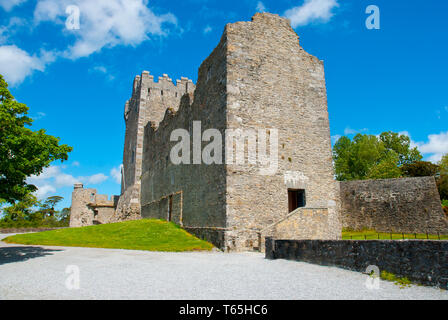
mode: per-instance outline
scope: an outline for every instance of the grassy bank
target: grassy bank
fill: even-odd
[[[7,238],[3,241],[10,243],[32,245],[64,246],[71,247],[85,247],[138,250],[176,252],[189,251],[210,250],[214,247],[209,243],[199,239],[172,223],[160,220],[151,220],[146,219],[142,220],[77,228],[71,228],[31,234],[16,235]]]

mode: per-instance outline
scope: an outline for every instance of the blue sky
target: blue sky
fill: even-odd
[[[58,194],[66,198],[62,206],[69,206],[73,183],[78,180],[104,194],[120,194],[119,174],[124,138],[124,102],[130,97],[133,78],[146,69],[156,76],[166,73],[175,80],[184,75],[196,82],[198,67],[218,43],[226,23],[247,20],[257,11],[268,11],[290,18],[305,50],[323,60],[325,64],[332,138],[359,133],[377,134],[389,130],[408,133],[428,160],[437,161],[448,149],[448,51],[447,1],[364,0],[263,0],[216,1],[194,0],[174,1],[118,0],[0,0],[0,71],[11,85],[10,89],[17,100],[27,104],[34,119],[33,129],[45,128],[49,134],[60,137],[62,142],[75,147],[67,163],[55,163],[40,176],[30,180],[39,187],[40,198]],[[380,30],[366,29],[366,6],[374,4],[380,9]],[[80,10],[80,30],[66,29],[66,7],[75,4]]]

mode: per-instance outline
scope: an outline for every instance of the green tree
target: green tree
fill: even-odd
[[[0,74],[0,199],[3,199],[12,204],[19,200],[23,200],[29,194],[37,190],[36,186],[26,183],[26,178],[32,175],[37,175],[41,174],[44,168],[49,166],[54,161],[59,160],[64,161],[68,159],[68,153],[72,151],[72,147],[65,145],[59,145],[60,139],[46,134],[46,131],[42,129],[35,132],[25,126],[32,125],[32,119],[27,116],[28,112],[28,107],[24,104],[17,102],[8,89],[8,85]]]
[[[55,209],[56,205],[61,201],[63,200],[63,197],[57,196],[53,196],[49,197],[43,202],[39,211],[43,213],[45,216],[54,217],[57,212]]]
[[[443,175],[448,175],[448,153],[444,155],[439,163],[440,170],[440,174]]]
[[[336,143],[333,149],[333,154],[336,178],[341,181],[348,180],[378,179],[383,178],[397,178],[402,176],[400,168],[402,165],[419,161],[423,158],[420,153],[416,148],[411,148],[410,144],[410,140],[408,136],[390,132],[384,132],[379,136],[358,134],[351,140],[347,137],[341,137]]]
[[[439,192],[441,200],[448,200],[448,175],[441,175],[439,179],[437,181],[437,185]]]
[[[14,221],[25,220],[29,221],[34,220],[33,217],[34,212],[33,208],[40,205],[40,203],[34,195],[28,194],[20,201],[15,202],[10,206],[3,209],[4,216],[2,220],[9,221]]]
[[[401,171],[398,166],[399,162],[399,158],[397,154],[393,151],[386,153],[384,157],[376,164],[372,166],[369,172],[366,177],[366,179],[386,179],[397,178],[401,176]]]
[[[60,222],[61,224],[66,225],[68,226],[70,221],[71,208],[64,208],[57,214],[57,218]]]
[[[439,163],[440,172],[440,176],[437,180],[437,184],[440,196],[442,200],[448,201],[448,154],[445,154]]]
[[[439,171],[439,166],[427,161],[415,161],[417,162],[406,164],[404,164],[401,168],[401,170],[403,174],[403,176],[408,177],[415,177],[434,176],[438,175]]]
[[[408,135],[400,134],[389,131],[383,133],[379,136],[379,140],[384,144],[386,154],[387,152],[394,151],[398,156],[398,166],[402,167],[401,166],[405,164],[409,164],[417,161],[421,161],[423,157],[416,147],[411,148],[411,141]]]

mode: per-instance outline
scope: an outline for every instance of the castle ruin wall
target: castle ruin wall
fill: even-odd
[[[352,181],[340,182],[340,192],[342,208],[341,217],[344,228],[358,231],[364,229],[375,230],[379,232],[415,233],[448,234],[448,222],[442,210],[440,198],[434,177],[419,177],[415,178],[409,178],[374,180]]]

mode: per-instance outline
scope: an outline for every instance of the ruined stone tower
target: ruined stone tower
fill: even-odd
[[[126,102],[124,116],[126,126],[125,141],[123,155],[123,161],[121,195],[113,221],[133,220],[140,217],[140,210],[141,206],[140,202],[143,144],[143,135],[145,125],[150,121],[160,122],[166,110],[170,108],[175,109],[179,106],[180,100],[183,95],[194,91],[195,87],[192,81],[186,78],[182,78],[174,85],[171,79],[166,74],[159,78],[158,82],[154,81],[154,77],[145,70],[140,76],[136,76],[134,80],[132,95],[130,100]]]
[[[225,250],[263,250],[265,237],[271,236],[277,239],[341,239],[341,213],[348,227],[391,228],[397,230],[417,232],[416,225],[421,232],[446,232],[448,224],[441,211],[440,200],[433,181],[409,179],[351,182],[339,185],[334,180],[325,78],[323,62],[304,51],[288,20],[269,13],[258,13],[248,22],[239,22],[226,25],[221,41],[200,67],[196,86],[186,78],[173,82],[166,74],[156,80],[146,71],[135,77],[131,98],[125,105],[126,134],[124,146],[121,195],[108,200],[107,196],[97,195],[96,189],[84,189],[82,184],[76,184],[73,193],[70,226],[74,227],[144,218],[163,219],[177,223],[185,229]],[[404,204],[421,208],[410,215]],[[398,195],[403,201],[396,201]]]
[[[134,79],[132,96],[125,106],[126,132],[123,156],[122,189],[115,213],[110,222],[141,218],[167,219],[226,250],[245,250],[262,249],[265,236],[293,239],[337,239],[342,236],[337,205],[339,195],[333,178],[332,157],[323,62],[305,52],[300,46],[298,37],[287,19],[266,13],[255,15],[250,22],[239,22],[226,25],[221,41],[200,67],[196,86],[185,77],[174,84],[167,74],[157,80],[146,71]],[[74,204],[72,214],[78,217],[78,206]],[[182,164],[173,160],[173,155],[182,157]],[[80,190],[74,190],[74,201],[79,198]],[[177,148],[182,143],[181,153]]]
[[[85,189],[82,183],[78,183],[74,185],[74,190],[72,194],[72,202],[70,220],[70,227],[79,227],[97,224],[109,223],[115,215],[115,211],[119,198],[118,196],[112,196],[110,200],[109,200],[107,195],[98,195],[96,189]]]
[[[315,239],[337,239],[341,237],[341,228],[337,209],[338,195],[333,177],[332,158],[323,62],[305,52],[300,46],[298,37],[286,19],[270,14],[256,14],[250,22],[239,22],[227,25],[220,43],[200,67],[195,95],[183,95],[179,108],[173,105],[173,109],[167,109],[162,120],[162,108],[155,110],[144,130],[141,193],[141,213],[143,218],[160,218],[174,221],[189,231],[212,242],[219,247],[231,250],[246,250],[261,247],[265,236],[270,235],[281,237]],[[278,139],[277,147],[272,146],[270,151],[278,154],[277,170],[270,174],[260,174],[260,164],[250,159],[244,164],[215,163],[208,165],[191,155],[189,164],[174,164],[170,157],[176,142],[171,141],[173,132],[181,128],[192,137],[189,150],[194,150],[194,141],[199,142],[202,151],[212,140],[197,135],[196,131],[218,130],[223,138],[222,154],[229,156],[225,144],[235,145],[226,134],[230,129],[263,132],[272,140]],[[150,93],[159,96],[160,92]],[[255,139],[262,140],[260,135]]]

